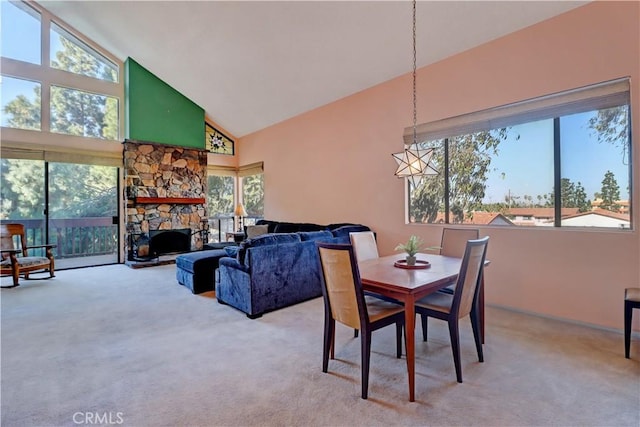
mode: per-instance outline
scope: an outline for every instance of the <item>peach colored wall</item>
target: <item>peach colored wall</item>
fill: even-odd
[[[438,244],[441,232],[441,226],[405,224],[405,198],[403,182],[392,176],[396,166],[390,154],[403,149],[402,132],[412,121],[411,76],[405,75],[242,138],[240,142],[240,164],[264,160],[265,174],[265,218],[324,223],[350,221],[367,224],[378,232],[380,253],[391,254],[395,245],[412,234],[418,234],[431,244]],[[640,3],[636,2],[596,2],[418,70],[418,122],[426,122],[629,75],[632,87],[633,141],[640,141],[639,124]],[[640,240],[637,232],[482,227],[481,234],[491,236],[488,256],[493,262],[487,273],[487,303],[618,329],[622,328],[623,287],[639,285]],[[640,202],[637,167],[633,177],[633,201]],[[634,151],[634,164],[640,164],[640,149]],[[636,230],[640,222],[635,208],[633,218]],[[423,45],[432,41],[418,41]]]

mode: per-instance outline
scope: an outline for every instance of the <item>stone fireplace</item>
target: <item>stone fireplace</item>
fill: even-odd
[[[206,207],[207,155],[205,150],[130,140],[126,140],[123,144],[126,212],[125,218],[127,259],[131,261],[149,259],[164,253],[175,253],[201,249],[208,227]],[[184,241],[187,234],[189,235],[188,243]],[[152,243],[156,238],[156,249]]]

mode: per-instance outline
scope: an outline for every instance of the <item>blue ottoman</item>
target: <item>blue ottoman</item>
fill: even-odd
[[[197,294],[214,290],[214,272],[218,267],[220,258],[227,256],[227,252],[221,248],[214,250],[206,250],[180,255],[176,258],[176,278],[178,283],[190,289],[193,294]]]

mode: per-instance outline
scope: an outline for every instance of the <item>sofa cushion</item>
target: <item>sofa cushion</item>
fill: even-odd
[[[239,247],[237,246],[225,246],[224,249],[228,257],[236,258],[239,250]]]
[[[246,231],[245,233],[247,238],[253,238],[268,233],[268,226],[269,225],[266,224],[262,225],[258,225],[248,226],[246,227]]]
[[[318,231],[325,230],[327,226],[317,224],[309,223],[294,223],[282,222],[277,224],[275,228],[275,233],[292,233],[299,232]]]
[[[350,244],[350,240],[349,233],[353,232],[370,231],[369,227],[362,225],[347,225],[335,229],[331,231],[333,235],[338,241],[340,243]]]
[[[238,256],[238,260],[240,264],[244,264],[246,252],[248,248],[271,245],[300,242],[300,237],[295,233],[269,233],[250,239],[245,240],[239,245]]]
[[[327,227],[328,230],[332,231],[338,228],[345,226],[353,226],[358,225],[360,224],[348,223],[332,223],[334,224],[329,224]]]
[[[324,231],[320,231],[298,232],[298,234],[302,241],[331,241],[333,238],[332,232],[325,230]]]
[[[256,222],[256,225],[267,225],[268,227],[268,233],[274,233],[276,226],[280,223],[277,221],[267,220],[261,219]]]

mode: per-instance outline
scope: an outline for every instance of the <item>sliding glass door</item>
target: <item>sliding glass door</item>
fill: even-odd
[[[28,244],[33,245],[49,242],[57,245],[54,251],[56,262],[56,269],[60,269],[107,264],[118,262],[118,168],[109,166],[48,162],[38,160],[2,159],[2,197],[0,219],[4,222],[19,222],[26,225]]]
[[[114,167],[66,163],[48,163],[48,184],[49,191],[48,206],[49,239],[57,244],[57,268],[66,268],[114,263],[118,262],[118,216],[117,193],[118,169]]]

